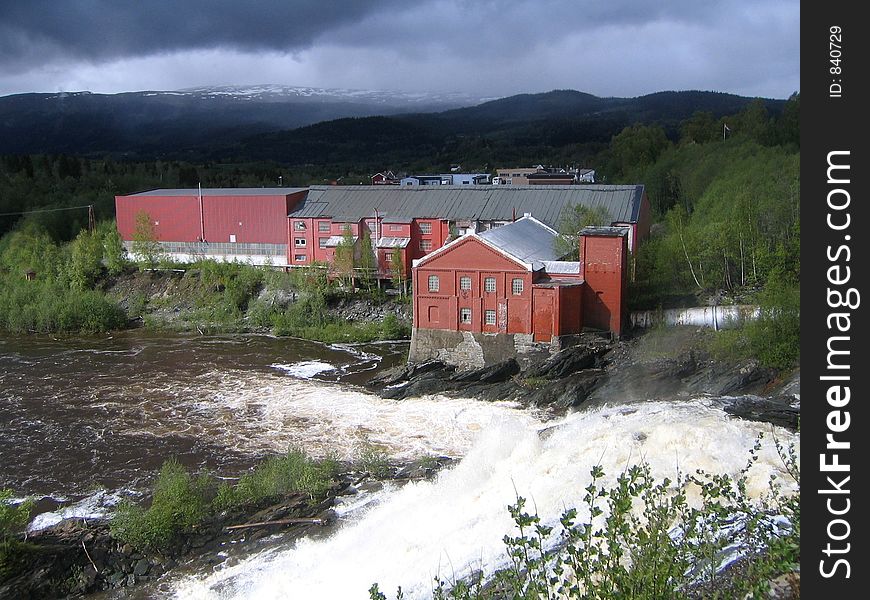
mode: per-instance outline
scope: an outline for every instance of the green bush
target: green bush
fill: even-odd
[[[162,467],[155,485],[151,505],[146,509],[130,502],[121,503],[116,511],[111,522],[111,532],[113,536],[139,549],[164,549],[178,534],[191,529],[201,522],[209,512],[208,495],[214,484],[206,477],[193,477],[176,460],[168,460]]]
[[[220,485],[215,502],[215,507],[220,510],[231,508],[247,504],[256,504],[268,499],[275,499],[292,492],[305,492],[313,503],[323,499],[331,487],[338,470],[337,463],[332,460],[313,461],[300,451],[291,449],[285,455],[271,458],[244,476],[233,486],[226,484]]]
[[[6,489],[0,489],[0,582],[4,579],[8,569],[13,568],[12,565],[18,552],[20,544],[16,537],[24,528],[29,520],[33,501],[28,500],[16,505],[11,503],[12,490]]]

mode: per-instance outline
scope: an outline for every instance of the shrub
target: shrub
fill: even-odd
[[[111,532],[113,536],[139,549],[163,549],[180,533],[189,530],[201,522],[209,512],[208,493],[213,486],[207,477],[193,477],[175,460],[169,460],[163,464],[155,485],[151,505],[146,509],[130,502],[123,502],[117,509],[111,523]]]
[[[16,554],[19,544],[16,537],[26,525],[29,519],[33,501],[27,500],[16,505],[11,503],[12,491],[7,489],[0,489],[0,581],[2,581]]]
[[[271,458],[241,478],[235,486],[225,484],[219,487],[215,503],[216,509],[225,509],[247,504],[256,504],[268,499],[274,499],[293,492],[305,492],[313,503],[323,499],[333,484],[333,479],[337,473],[337,463],[332,460],[314,461],[298,450],[291,449],[285,455]]]

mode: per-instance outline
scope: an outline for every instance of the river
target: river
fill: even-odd
[[[506,561],[501,538],[512,529],[507,507],[520,493],[551,524],[565,508],[580,504],[593,465],[601,463],[611,480],[629,464],[647,460],[659,478],[701,469],[734,473],[744,465],[757,434],[772,426],[729,418],[707,398],[678,402],[648,402],[575,413],[557,419],[513,404],[434,396],[400,401],[383,400],[359,387],[375,370],[403,361],[408,344],[326,345],[269,336],[186,336],[129,332],[100,338],[0,337],[0,487],[40,499],[42,514],[32,526],[49,524],[64,516],[106,513],[120,497],[142,492],[161,463],[173,456],[193,470],[209,470],[222,477],[235,477],[267,455],[298,446],[312,455],[352,459],[369,444],[380,446],[398,461],[433,455],[463,458],[433,480],[383,488],[362,502],[348,501],[338,506],[339,523],[330,534],[201,567],[198,572],[172,573],[157,585],[138,591],[135,597],[218,598],[367,598],[367,589],[376,580],[389,593],[401,584],[408,599],[431,596],[433,576],[451,579],[479,569],[490,572]],[[750,479],[750,491],[759,495],[782,464],[768,440]],[[784,430],[774,430],[781,442],[797,441],[797,436]]]

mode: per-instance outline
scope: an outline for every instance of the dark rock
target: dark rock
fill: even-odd
[[[601,358],[606,352],[607,348],[595,348],[583,345],[568,348],[559,352],[542,362],[529,368],[524,375],[527,378],[535,378],[554,379],[561,378],[581,370],[600,366]]]
[[[761,397],[750,395],[722,399],[724,403],[723,410],[727,413],[748,420],[767,422],[797,431],[800,415],[799,401],[792,396]]]
[[[505,381],[520,372],[520,367],[516,360],[512,358],[487,367],[468,371],[463,371],[456,373],[450,377],[450,381],[461,382],[486,383],[495,383]]]
[[[147,559],[143,558],[136,562],[133,570],[133,574],[137,576],[141,576],[147,574],[151,568],[151,563]]]

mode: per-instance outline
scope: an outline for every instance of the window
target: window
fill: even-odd
[[[388,251],[384,253],[384,261],[387,262],[392,262],[393,260],[393,252],[389,251]]]
[[[486,277],[484,283],[484,292],[496,292],[496,279],[493,277]]]
[[[307,255],[303,254],[298,254],[294,255],[294,260],[297,262],[303,262],[307,261]]]
[[[466,276],[462,276],[460,279],[460,289],[466,291],[471,290],[472,282],[470,277]]]
[[[318,222],[318,231],[321,232],[330,232],[331,224],[330,222],[326,221],[322,221]]]
[[[523,279],[519,278],[514,278],[512,281],[512,293],[515,295],[521,295],[523,291],[524,285]]]
[[[434,291],[435,292],[439,291],[440,287],[440,283],[438,275],[430,275],[428,278],[428,288],[430,292]]]
[[[294,241],[294,245],[297,247],[304,247],[308,244],[307,243],[305,238],[295,238]]]
[[[345,224],[341,225],[341,231],[344,232],[350,232],[351,230],[351,226],[348,224]]]
[[[496,312],[493,310],[485,310],[485,325],[496,325]]]
[[[460,323],[469,324],[471,323],[472,315],[472,310],[469,308],[461,308],[460,310],[459,319]]]
[[[427,222],[424,222],[419,224],[420,229],[422,234],[431,234],[432,232],[432,224]]]
[[[306,231],[306,226],[305,222],[301,221],[294,221],[294,231]]]
[[[401,229],[403,229],[401,225],[391,225],[390,224],[389,229],[391,232],[398,232],[403,230]]]
[[[420,250],[424,252],[428,252],[432,250],[432,241],[430,240],[420,240],[420,244],[419,246]]]
[[[318,242],[319,248],[326,248],[329,238],[327,237],[319,237]]]

